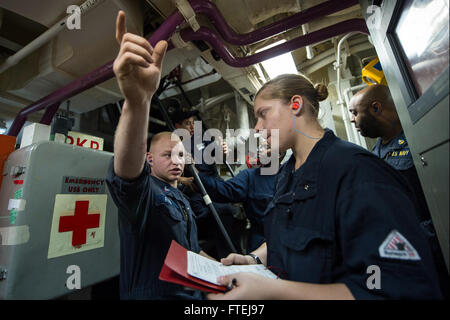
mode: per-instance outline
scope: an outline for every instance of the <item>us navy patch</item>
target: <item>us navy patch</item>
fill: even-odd
[[[392,230],[380,246],[379,249],[379,253],[381,257],[388,258],[406,260],[421,260],[421,259],[418,253],[415,249],[404,236],[400,234],[397,230]]]

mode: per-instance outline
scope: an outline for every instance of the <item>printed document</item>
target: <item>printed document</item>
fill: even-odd
[[[195,277],[215,284],[220,285],[217,281],[217,277],[227,275],[239,272],[250,272],[255,273],[268,278],[276,279],[278,277],[274,274],[263,265],[262,264],[252,265],[239,265],[223,266],[220,262],[214,261],[195,253],[191,251],[187,251],[187,270],[188,274]]]

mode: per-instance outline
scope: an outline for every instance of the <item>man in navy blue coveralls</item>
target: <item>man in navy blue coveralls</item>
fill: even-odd
[[[215,247],[208,251],[210,254],[218,259],[227,255],[231,252],[216,222],[209,209],[205,204],[202,195],[197,192],[192,191],[196,189],[193,185],[193,177],[181,177],[179,181],[183,184],[188,186],[191,185],[190,188],[184,188],[183,191],[189,196],[192,207],[196,215],[200,238],[212,238]],[[210,164],[206,163],[204,153],[208,145],[216,142],[212,141],[205,141],[202,139],[196,140],[196,136],[203,132],[198,132],[194,133],[194,126],[195,116],[198,115],[198,111],[192,111],[184,112],[178,109],[171,118],[177,129],[183,129],[187,130],[190,136],[190,142],[183,141],[186,149],[191,155],[194,158],[196,152],[201,155],[201,161],[195,164],[195,168],[204,176],[222,180],[219,175],[215,163]],[[228,202],[222,203],[212,202],[225,228],[236,248],[238,241],[233,231],[234,213],[233,206]],[[225,142],[220,142],[224,156],[228,148]],[[208,194],[215,191],[204,185]],[[212,156],[215,156],[214,150]]]
[[[418,175],[414,165],[413,159],[392,98],[389,91],[388,87],[381,85],[372,85],[360,91],[352,98],[351,103],[350,111],[353,115],[351,120],[355,125],[358,131],[360,131],[362,136],[378,139],[372,150],[375,155],[383,160],[399,172],[413,192],[416,203],[418,207],[417,211],[420,224],[428,238],[433,251],[434,259],[440,274],[441,280],[440,282],[445,296],[449,297],[449,278],[442,253],[432,222],[431,217]]]
[[[201,252],[197,237],[197,230],[194,215],[188,200],[181,191],[176,188],[176,179],[183,171],[182,159],[176,161],[177,155],[172,153],[184,153],[184,148],[181,143],[177,144],[171,141],[171,134],[166,132],[154,136],[148,156],[151,166],[146,162],[140,176],[133,180],[122,179],[114,173],[114,158],[112,159],[108,170],[107,183],[112,197],[119,210],[119,229],[121,244],[121,268],[120,277],[121,299],[200,299],[201,295],[197,292],[187,292],[181,286],[161,281],[157,279],[172,240],[176,241],[184,247],[196,253]],[[161,166],[168,166],[166,170],[161,170]]]
[[[119,227],[121,247],[120,291],[122,299],[200,299],[200,292],[186,291],[182,286],[160,281],[158,277],[171,242],[175,240],[187,249],[207,256],[199,247],[195,222],[189,203],[182,193],[177,190],[177,182],[184,169],[184,148],[180,140],[173,139],[171,132],[161,133],[153,137],[148,157],[152,164],[151,172],[148,164],[145,160],[151,99],[158,87],[161,75],[162,63],[167,47],[167,41],[161,41],[153,48],[146,39],[126,32],[125,14],[120,10],[116,23],[116,38],[121,47],[113,67],[121,91],[125,99],[120,119],[116,131],[114,145],[114,156],[109,167],[107,179],[108,186],[113,199],[119,210]]]

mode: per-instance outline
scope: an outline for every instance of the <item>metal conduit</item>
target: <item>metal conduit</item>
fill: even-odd
[[[206,28],[202,28],[197,32],[184,31],[185,40],[189,38],[205,40],[211,42],[214,47],[221,55],[223,60],[233,66],[239,67],[248,66],[280,54],[335,36],[336,32],[329,27],[292,40],[273,48],[264,51],[249,57],[241,58],[235,58],[231,55],[217,35],[212,31]],[[113,68],[113,60],[96,69],[92,72],[71,83],[25,108],[21,110],[8,131],[8,135],[17,136],[24,124],[28,115],[65,100],[77,94],[114,77]],[[164,22],[149,39],[150,45],[155,46],[158,41],[169,39],[173,34],[178,26],[184,22],[183,16],[177,10],[164,21]],[[267,35],[272,36],[271,32],[279,33],[280,26],[287,21],[285,19],[276,23],[277,27],[266,28],[262,28],[252,32],[252,36],[246,35],[239,35],[245,42],[257,39],[264,39]],[[368,33],[367,28],[363,19],[352,19],[333,26],[333,28],[337,27],[342,28],[341,32],[336,34],[358,30]],[[197,13],[204,13],[208,12],[207,6],[211,2],[204,0],[192,0],[191,4]],[[223,35],[227,33],[227,26],[217,23],[216,26]],[[47,122],[55,115],[47,111],[41,122]],[[327,1],[328,6],[334,6],[339,5],[340,1]],[[212,16],[218,19],[223,18],[218,11]],[[357,1],[341,1],[350,6]],[[301,25],[304,21],[297,21],[297,25]],[[315,18],[321,17],[316,11]],[[330,12],[322,8],[326,14]]]
[[[237,45],[246,45],[254,43],[297,27],[321,17],[334,13],[358,4],[357,0],[331,0],[301,11],[286,18],[246,34],[238,34],[231,29],[213,2],[202,0],[192,0],[190,3],[195,12],[207,15],[215,28],[226,42]]]
[[[13,55],[9,56],[1,66],[0,64],[0,74],[18,63],[33,52],[42,47],[46,43],[52,39],[59,33],[66,28],[67,17],[65,17],[46,31],[39,36]],[[85,13],[90,10],[94,8],[104,0],[86,0],[80,7],[80,15]]]
[[[205,27],[201,27],[196,33],[191,29],[183,29],[180,34],[184,41],[201,40],[209,42],[222,59],[230,66],[241,68],[249,66],[271,58],[294,50],[302,47],[322,41],[345,33],[352,32],[369,33],[364,19],[350,19],[291,40],[266,50],[244,57],[234,57],[220,39],[218,34]]]

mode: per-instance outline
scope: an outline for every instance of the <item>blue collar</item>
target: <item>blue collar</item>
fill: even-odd
[[[305,162],[302,166],[302,174],[297,180],[292,182],[295,184],[295,199],[303,199],[315,195],[317,188],[317,182],[321,163],[326,150],[338,139],[330,129],[325,129],[325,134],[314,146]],[[289,175],[292,175],[295,167],[295,158],[292,154],[290,158],[280,170],[280,174],[277,186],[277,190],[279,189],[284,190],[289,180]]]
[[[393,143],[394,148],[403,148],[407,145],[407,141],[403,131],[398,135],[398,136],[393,139],[394,140],[389,143]]]
[[[151,175],[152,180],[159,186],[164,193],[172,193],[177,190],[178,189],[176,189],[166,182],[156,177]]]
[[[408,145],[404,132],[402,131],[399,135],[393,138],[386,144],[382,144],[382,140],[383,139],[379,138],[374,146],[373,145],[372,152],[377,156],[383,159],[384,158],[386,153],[392,150],[399,150],[404,148]]]

